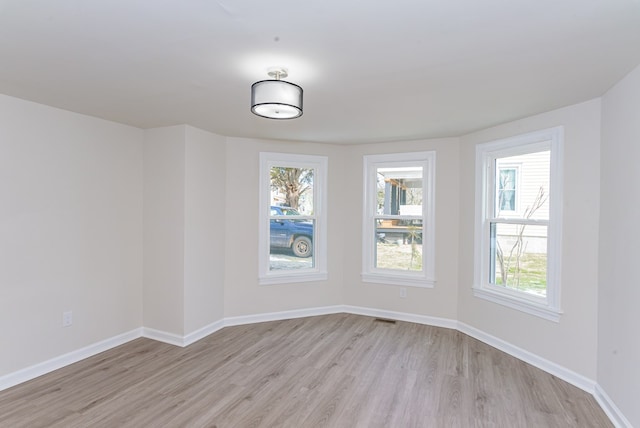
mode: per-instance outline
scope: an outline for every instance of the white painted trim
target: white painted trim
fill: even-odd
[[[347,313],[351,314],[392,319],[420,324],[453,329],[457,329],[457,321],[450,319],[398,312],[393,311],[346,305],[335,305],[332,306],[268,313],[225,318],[225,326],[245,325],[254,323],[274,321],[340,313]]]
[[[435,284],[435,280],[431,279],[425,279],[423,275],[414,277],[400,273],[396,274],[383,274],[375,272],[368,273],[366,272],[362,272],[361,277],[363,282],[406,286],[422,288],[434,288]]]
[[[593,394],[595,399],[609,418],[616,428],[633,428],[630,422],[623,414],[610,397],[606,393],[599,384],[596,384],[594,393]]]
[[[561,285],[562,228],[563,182],[563,164],[564,128],[559,126],[543,130],[476,145],[476,157],[475,204],[474,281],[472,285],[474,296],[495,303],[555,322],[559,322],[562,312],[560,303]],[[506,157],[534,152],[540,150],[550,150],[550,207],[547,237],[547,295],[541,305],[529,302],[526,293],[499,287],[492,287],[489,283],[489,250],[490,245],[489,226],[494,219],[494,202],[496,186],[493,180],[493,171],[492,161],[497,157]],[[520,221],[520,223],[529,223],[529,221]]]
[[[428,316],[394,311],[347,305],[336,305],[332,306],[242,316],[225,318],[224,325],[230,326],[289,319],[338,313],[345,313],[391,319],[458,330],[485,343],[543,370],[593,395],[596,385],[595,381],[557,364],[466,324],[452,319]]]
[[[184,336],[144,327],[95,343],[86,347],[0,377],[0,391],[30,380],[97,354],[121,345],[138,338],[143,337],[182,347],[187,346],[227,326],[232,326],[340,313],[345,313],[391,319],[457,330],[511,355],[567,382],[593,395],[600,406],[617,428],[633,428],[630,423],[608,395],[595,381],[577,373],[462,322],[451,319],[378,309],[347,305],[328,306],[224,318]]]
[[[595,381],[562,366],[539,356],[531,352],[518,347],[469,325],[459,321],[457,329],[461,332],[466,334],[534,366],[567,382],[591,394],[594,393],[596,383]]]
[[[183,346],[188,346],[224,328],[225,324],[223,319],[222,319],[201,328],[193,332],[186,335],[183,339]]]
[[[30,380],[64,367],[113,348],[138,338],[142,336],[142,328],[136,329],[90,345],[48,360],[0,377],[0,391]]]
[[[526,296],[511,295],[508,289],[501,292],[497,292],[488,287],[484,289],[473,285],[472,290],[474,296],[514,309],[558,323],[560,321],[561,311],[550,308],[546,305],[525,299]]]
[[[381,318],[385,318],[421,324],[452,329],[457,329],[457,321],[450,319],[414,314],[377,309],[346,305],[342,307],[342,312],[351,314],[362,315]]]
[[[264,277],[259,278],[259,285],[273,285],[289,283],[300,283],[305,282],[326,281],[328,278],[328,272],[316,272],[312,269],[301,269],[300,272],[290,273],[291,272],[279,273],[274,273]]]
[[[368,155],[363,155],[363,178],[364,186],[363,195],[362,248],[362,282],[368,282],[419,287],[433,288],[435,284],[435,244],[436,220],[435,215],[436,151],[423,151],[417,152]],[[377,168],[382,167],[399,167],[401,166],[419,166],[423,167],[422,186],[423,195],[422,212],[423,235],[422,250],[422,270],[408,273],[399,270],[381,269],[375,267],[375,252],[376,244],[375,219],[380,217],[377,214],[377,199],[373,197],[377,191]],[[391,216],[400,219],[414,216]]]
[[[258,218],[259,222],[258,235],[259,248],[258,253],[258,285],[269,285],[287,283],[295,283],[326,280],[328,276],[327,259],[327,208],[328,156],[306,155],[286,153],[260,152],[259,169],[260,173]],[[271,271],[269,266],[270,244],[270,205],[271,200],[269,172],[273,166],[284,166],[298,168],[310,168],[315,170],[314,183],[314,214],[308,218],[315,220],[313,246],[314,268],[279,271]]]
[[[142,332],[142,336],[146,338],[169,344],[176,346],[183,347],[184,345],[184,337],[180,335],[151,328],[143,327]]]
[[[184,336],[151,328],[143,327],[142,330],[142,337],[143,337],[180,347],[186,347],[211,334],[225,327],[224,320],[219,320],[212,323]]]
[[[233,326],[281,320],[300,318],[313,316],[333,314],[343,312],[341,305],[293,310],[242,316],[228,317],[224,319],[224,326]]]

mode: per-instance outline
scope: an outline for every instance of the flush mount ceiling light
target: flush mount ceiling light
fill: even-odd
[[[300,86],[279,79],[288,77],[288,70],[281,68],[269,69],[268,75],[274,79],[258,81],[254,83],[251,88],[251,111],[255,114],[259,116],[271,119],[293,119],[301,116],[303,112],[302,108],[303,98],[303,90]]]

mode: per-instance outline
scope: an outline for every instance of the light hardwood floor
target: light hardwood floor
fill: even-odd
[[[296,427],[611,427],[609,421],[592,396],[546,373],[457,331],[403,322],[387,323],[369,317],[346,314],[330,315],[225,328],[186,348],[180,348],[147,339],[139,339],[7,390],[0,393],[0,427]]]

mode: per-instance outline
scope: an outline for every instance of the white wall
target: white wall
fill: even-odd
[[[184,264],[185,216],[184,212],[185,188],[185,126],[179,126],[145,130],[144,155],[144,278],[143,326],[182,336],[184,332]]]
[[[144,201],[144,327],[179,336],[183,336],[223,319],[225,257],[224,253],[225,233],[225,150],[224,139],[211,133],[183,125],[153,129],[145,131]]]
[[[458,248],[458,176],[458,140],[453,138],[404,142],[398,142],[349,146],[345,147],[344,154],[346,168],[342,169],[341,208],[342,222],[347,225],[342,236],[342,245],[345,249],[344,260],[345,278],[343,282],[344,302],[349,305],[455,320],[457,316],[458,266],[457,260]],[[435,248],[435,271],[436,283],[433,289],[411,287],[407,287],[407,298],[400,298],[399,286],[361,282],[362,264],[363,168],[363,155],[374,154],[431,151],[436,151],[435,221],[436,225]]]
[[[596,379],[598,280],[598,236],[600,169],[600,99],[587,102],[502,125],[462,137],[460,151],[460,195],[459,320],[469,325],[551,361],[591,380]],[[564,154],[563,228],[561,290],[561,307],[564,312],[558,324],[474,297],[471,292],[474,264],[474,232],[475,148],[477,144],[556,126],[563,125],[565,129]]]
[[[0,326],[0,376],[135,329],[141,325],[142,283],[142,130],[1,95],[0,96]],[[62,329],[62,312],[73,310],[73,325]]]
[[[640,408],[638,404],[640,393],[640,309],[640,290],[638,276],[638,263],[640,259],[640,152],[640,67],[638,67],[604,96],[602,104],[601,202],[600,209],[599,319],[598,382],[627,418],[632,425],[640,428]]]
[[[184,265],[184,332],[190,333],[224,318],[225,239],[226,231],[225,207],[226,157],[224,138],[192,127],[186,126],[185,222]]]
[[[640,146],[640,68],[599,99],[502,125],[458,138],[350,146],[224,138],[186,126],[141,130],[0,95],[0,314],[2,351],[0,355],[0,376],[143,326],[183,336],[222,318],[343,304],[458,320],[597,381],[634,425],[640,426],[640,411],[635,405],[640,392],[640,341],[638,337],[640,291],[634,282],[640,236],[638,195]],[[557,324],[472,297],[473,271],[475,144],[559,125],[565,125],[562,303],[564,314]],[[400,299],[397,286],[361,283],[362,154],[419,151],[436,150],[436,288],[427,289],[408,288],[408,298]],[[258,155],[262,151],[324,155],[329,157],[328,221],[329,279],[321,282],[259,286],[257,269]],[[74,326],[61,328],[61,314],[73,310]]]
[[[226,247],[225,301],[224,308],[226,317],[230,317],[336,305],[341,303],[344,231],[350,225],[345,222],[343,202],[344,148],[332,145],[290,142],[281,142],[234,138],[228,138],[226,162],[227,173],[226,192]],[[261,151],[269,152],[292,153],[328,156],[328,258],[329,279],[324,281],[270,285],[258,285],[258,216],[259,184],[259,155]]]

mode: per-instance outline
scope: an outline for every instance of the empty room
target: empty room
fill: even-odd
[[[0,427],[403,427],[640,427],[640,292],[635,265],[640,257],[640,8],[639,0],[322,2],[197,0],[167,1],[0,0]]]

